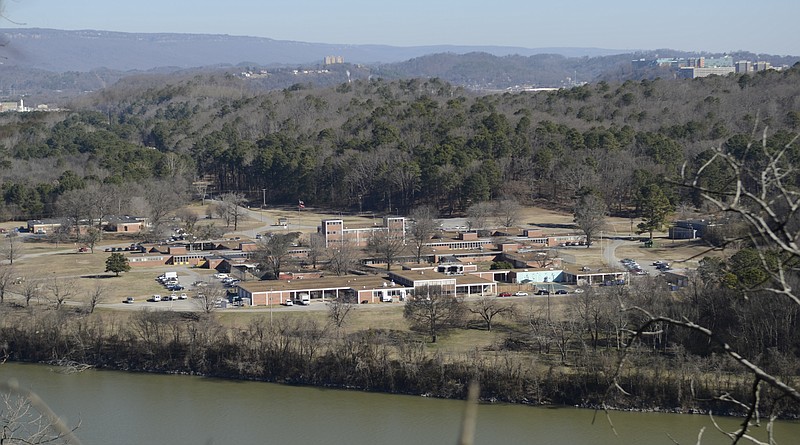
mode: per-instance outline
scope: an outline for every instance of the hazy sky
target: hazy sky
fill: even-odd
[[[307,42],[345,44],[381,44],[407,46],[448,44],[463,45],[495,45],[529,47],[594,47],[612,49],[670,49],[719,52],[739,50],[773,54],[800,55],[800,40],[796,24],[800,16],[800,0],[672,0],[668,1],[618,0],[539,1],[535,0],[390,0],[294,0],[282,1],[260,0],[5,0],[5,16],[21,25],[4,21],[0,27],[34,27],[64,29],[90,29],[129,32],[165,32],[246,35]]]

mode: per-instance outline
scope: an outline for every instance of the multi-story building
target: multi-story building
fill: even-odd
[[[686,67],[680,68],[679,74],[683,78],[691,79],[703,77],[707,77],[713,75],[725,76],[735,72],[735,68],[732,66],[724,66],[722,67]]]
[[[735,65],[735,69],[736,73],[744,74],[745,73],[749,73],[753,71],[753,66],[752,62],[748,61],[738,61]]]
[[[765,71],[771,69],[771,65],[769,62],[763,61],[757,61],[754,66],[754,70],[757,71]]]
[[[342,56],[325,56],[324,61],[324,65],[343,64],[344,62],[344,57]]]
[[[333,246],[345,244],[355,247],[366,247],[371,237],[377,233],[386,233],[391,238],[405,240],[406,232],[406,217],[393,217],[387,216],[383,217],[383,226],[346,226],[342,219],[330,219],[322,220],[320,226],[318,226],[317,234],[324,240],[326,248]]]

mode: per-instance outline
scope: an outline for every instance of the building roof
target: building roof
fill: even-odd
[[[251,293],[274,291],[330,290],[339,289],[351,289],[355,290],[368,289],[375,289],[387,287],[393,287],[402,288],[402,286],[396,285],[392,286],[392,281],[386,277],[374,276],[344,276],[340,277],[329,277],[287,280],[276,280],[258,281],[240,282],[239,287]]]
[[[127,215],[117,216],[112,215],[112,216],[107,217],[107,222],[110,224],[142,224],[143,222],[140,217],[135,217]]]

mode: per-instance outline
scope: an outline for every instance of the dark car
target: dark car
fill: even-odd
[[[536,292],[537,295],[549,295],[550,293],[550,291],[548,290],[541,289]]]
[[[555,294],[563,295],[568,293],[567,290],[563,289],[559,289],[555,291]]]
[[[500,297],[511,297],[512,295],[511,293],[507,292],[501,292],[501,293],[497,295]]]

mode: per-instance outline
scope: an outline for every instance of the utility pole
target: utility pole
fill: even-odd
[[[263,222],[263,212],[266,206],[266,188],[262,188],[262,198],[263,196],[262,202],[262,206],[259,213],[261,222]]]

